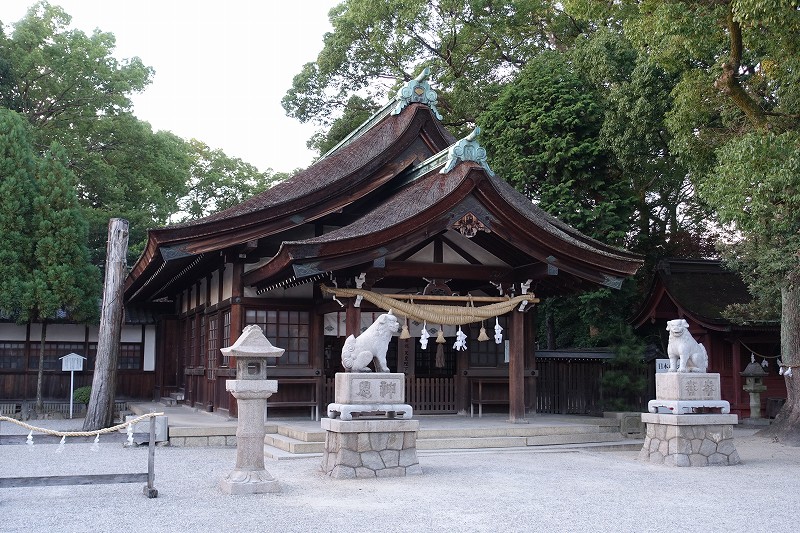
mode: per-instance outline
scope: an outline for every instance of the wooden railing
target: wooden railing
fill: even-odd
[[[416,378],[406,380],[406,403],[412,406],[416,414],[435,413],[456,413],[455,386],[453,378]]]

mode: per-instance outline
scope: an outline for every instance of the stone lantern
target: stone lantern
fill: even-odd
[[[220,350],[224,355],[235,357],[237,367],[236,380],[226,380],[226,388],[238,401],[237,446],[236,468],[219,483],[222,491],[228,494],[248,494],[272,492],[280,492],[280,487],[277,480],[265,470],[263,449],[265,433],[264,420],[267,398],[277,391],[278,385],[276,380],[267,380],[267,359],[280,357],[286,350],[273,346],[264,335],[260,327],[256,325],[246,327],[235,343],[231,346]]]
[[[761,365],[755,362],[754,356],[751,356],[751,361],[740,375],[746,378],[745,384],[743,386],[743,390],[747,391],[750,395],[750,421],[756,420],[761,421],[761,405],[760,394],[766,391],[767,387],[763,383],[763,377],[767,375]]]

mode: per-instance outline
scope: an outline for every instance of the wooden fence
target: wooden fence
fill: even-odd
[[[605,358],[595,357],[542,357],[537,355],[536,409],[537,413],[561,414],[598,415],[603,411],[603,401],[601,383]]]

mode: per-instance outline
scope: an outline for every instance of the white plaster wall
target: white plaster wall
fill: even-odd
[[[89,332],[88,339],[90,343],[93,342],[97,342],[99,337],[99,326],[93,325],[89,327]]]
[[[81,324],[48,324],[47,329],[46,342],[84,342],[86,326]],[[38,323],[33,323],[31,327],[30,341],[41,341],[42,324]]]
[[[216,305],[219,301],[219,289],[218,291],[220,275],[219,269],[213,273],[211,280],[211,289],[209,305]]]
[[[222,296],[223,300],[231,298],[232,294],[233,272],[233,264],[229,263],[225,263],[225,268],[223,274],[223,292]]]
[[[140,343],[142,342],[142,325],[123,325],[121,333],[121,342]]]
[[[24,326],[19,326],[16,324],[12,324],[0,323],[0,340],[9,341],[25,341],[25,333],[28,329]]]
[[[206,304],[207,296],[207,281],[204,277],[200,282],[200,286],[199,293],[200,297],[199,299],[200,305],[202,305]]]
[[[156,325],[149,325],[145,327],[144,338],[144,358],[143,371],[155,371],[156,349]]]
[[[0,340],[7,341],[26,341],[26,331],[27,329],[25,325],[19,325],[11,323],[0,323]]]

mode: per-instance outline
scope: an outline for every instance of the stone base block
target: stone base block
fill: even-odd
[[[696,413],[700,410],[713,409],[718,409],[721,414],[730,414],[730,405],[728,401],[720,400],[698,400],[694,401],[680,400],[667,400],[657,399],[648,401],[648,411],[651,413],[659,413],[659,406],[667,409],[674,414],[691,414]]]
[[[707,400],[721,400],[720,377],[719,373],[699,373],[667,372],[656,374],[656,399],[661,400],[684,400],[688,401]]]
[[[335,393],[334,402],[338,404],[401,404],[405,402],[405,374],[401,373],[336,373],[335,378]]]
[[[265,470],[238,470],[237,468],[220,481],[220,487],[223,493],[233,495],[249,494],[272,493],[282,492],[279,483],[271,474]]]
[[[738,419],[737,415],[701,415],[643,414],[641,419],[647,426],[644,444],[638,459],[654,463],[681,467],[704,466],[723,466],[739,464],[740,459],[733,440],[733,425],[737,424]]]
[[[399,418],[407,420],[413,418],[413,408],[407,404],[345,404],[333,403],[328,405],[327,412],[329,418],[334,419],[339,417],[343,420],[349,421],[353,419],[353,415],[360,416],[382,416],[390,419]]]
[[[417,458],[416,447],[416,439],[419,428],[419,422],[415,420],[376,420],[348,421],[336,419],[322,419],[322,428],[326,430],[325,445],[321,466],[322,471],[333,478],[346,479],[385,477],[396,477],[421,474],[422,471]]]

